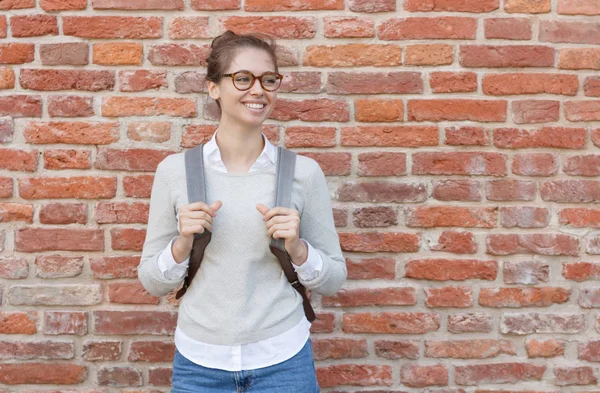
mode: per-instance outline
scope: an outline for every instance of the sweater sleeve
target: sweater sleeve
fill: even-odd
[[[168,179],[168,171],[165,167],[165,160],[157,168],[152,188],[147,231],[140,263],[138,267],[138,277],[145,289],[154,296],[162,296],[177,288],[183,281],[184,277],[169,281],[160,270],[158,260],[162,252],[174,237],[179,235],[177,227],[176,208],[170,190]]]
[[[346,279],[347,273],[345,260],[342,253],[337,232],[335,227],[329,192],[324,173],[315,161],[314,168],[303,191],[306,199],[300,221],[300,236],[308,241],[320,255],[322,259],[322,270],[313,280],[299,280],[305,287],[322,295],[332,295],[340,289]]]

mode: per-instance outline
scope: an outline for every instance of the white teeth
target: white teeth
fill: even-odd
[[[250,108],[255,109],[261,109],[266,105],[262,104],[250,103],[246,103],[245,105]]]

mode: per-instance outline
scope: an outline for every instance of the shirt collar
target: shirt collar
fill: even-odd
[[[222,162],[220,151],[217,143],[216,142],[216,136],[218,128],[214,133],[209,141],[205,145],[203,149],[203,153],[213,162]],[[266,159],[272,163],[276,163],[276,148],[261,131],[264,143],[264,147],[261,153],[257,159],[257,162],[260,161],[264,162]]]

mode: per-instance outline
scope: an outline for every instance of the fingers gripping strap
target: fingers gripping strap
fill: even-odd
[[[295,170],[296,158],[296,153],[278,146],[277,172],[276,177],[276,195],[275,206],[291,207],[292,190]],[[271,238],[270,244],[284,251],[284,240]]]

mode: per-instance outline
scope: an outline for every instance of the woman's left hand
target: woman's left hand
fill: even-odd
[[[257,204],[256,208],[263,216],[266,222],[268,237],[272,236],[276,239],[284,239],[284,246],[295,265],[301,265],[305,262],[308,255],[308,249],[304,242],[300,241],[299,235],[300,221],[300,213],[295,209],[283,207],[275,207],[271,209],[262,204]]]

